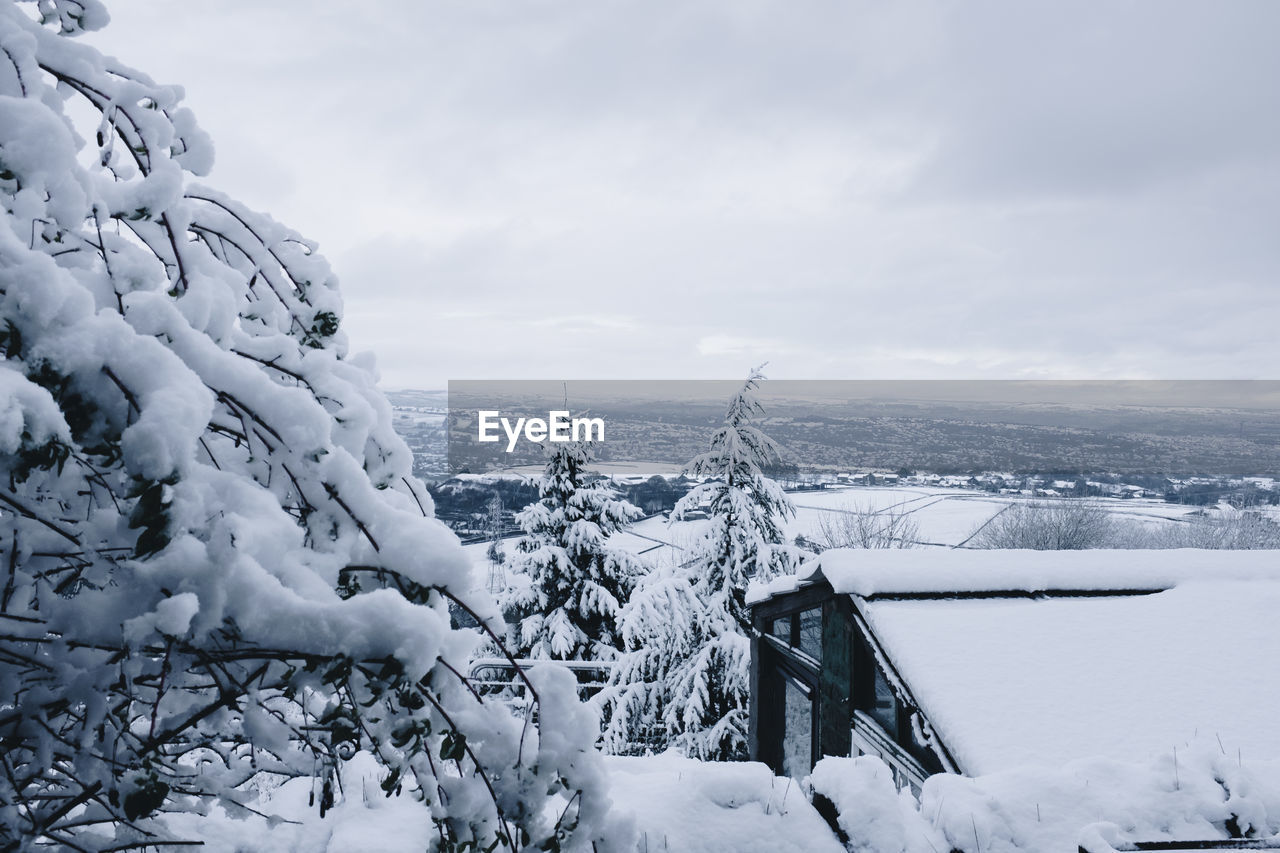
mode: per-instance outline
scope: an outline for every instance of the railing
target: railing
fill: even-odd
[[[526,696],[527,686],[515,670],[517,665],[522,671],[537,665],[552,665],[561,667],[573,673],[578,683],[579,698],[585,700],[596,694],[608,684],[614,670],[614,663],[607,661],[572,661],[521,659],[515,661],[515,667],[508,658],[478,658],[471,663],[468,672],[468,680],[480,695],[496,697],[518,705]]]

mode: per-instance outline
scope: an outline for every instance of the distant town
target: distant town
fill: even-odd
[[[1034,423],[1003,422],[979,426],[975,415],[990,419],[1009,416],[988,406],[961,413],[953,406],[934,418],[881,404],[876,418],[825,416],[820,425],[831,434],[827,441],[816,441],[817,421],[765,416],[769,433],[778,440],[784,456],[768,473],[789,491],[800,492],[855,487],[891,487],[960,490],[1033,498],[1074,498],[1143,499],[1202,506],[1229,505],[1241,508],[1280,504],[1280,482],[1273,436],[1275,418],[1236,418],[1233,436],[1215,435],[1232,417],[1225,411],[1159,412],[1163,436],[1133,413],[1109,412],[1100,418],[1109,428],[1088,431],[1078,412],[1065,412],[1055,424],[1043,411],[1017,414]],[[515,532],[514,514],[538,498],[532,479],[540,470],[539,459],[519,457],[509,468],[449,473],[447,394],[440,391],[390,392],[395,426],[414,454],[414,471],[430,485],[438,516],[467,541]],[[715,419],[714,409],[673,422],[672,413],[655,410],[646,429],[639,413],[610,413],[611,438],[600,458],[600,476],[610,478],[622,495],[651,516],[667,513],[697,481],[683,475],[684,462],[702,449]],[[957,458],[977,445],[980,436],[988,462],[1003,438],[1007,452],[1023,464],[998,469],[978,465],[964,471]],[[943,464],[931,466],[903,463],[897,435],[907,428],[923,438],[916,456]],[[842,446],[832,424],[841,419],[861,426],[857,447]],[[1171,464],[1220,464],[1221,470],[1158,468],[1162,455]],[[840,466],[840,461],[852,456],[894,464]],[[1116,467],[1088,465],[1089,453]],[[621,453],[626,451],[663,451],[649,457]],[[682,450],[685,458],[674,458],[673,447]],[[640,434],[649,436],[648,445],[636,441]]]

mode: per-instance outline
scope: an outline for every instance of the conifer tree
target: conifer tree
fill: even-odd
[[[719,760],[746,758],[751,623],[745,604],[746,583],[753,577],[763,580],[794,569],[798,552],[784,543],[782,521],[795,512],[782,490],[760,470],[778,457],[777,445],[750,422],[763,411],[754,394],[763,375],[755,368],[730,401],[724,424],[712,436],[709,450],[692,461],[686,470],[705,480],[677,503],[673,519],[702,506],[709,506],[710,522],[683,563],[648,576],[622,614],[621,625],[626,648],[609,689],[600,696],[608,717],[604,741],[608,750],[632,753],[638,744],[651,749],[673,745],[692,757]]]
[[[514,648],[519,656],[538,659],[579,660],[613,660],[622,646],[616,619],[646,567],[639,557],[627,551],[606,546],[608,537],[642,514],[602,481],[587,483],[587,466],[591,459],[589,447],[581,441],[555,444],[538,484],[540,499],[515,516],[525,534],[507,563],[514,582],[504,602],[508,617],[516,620]]]

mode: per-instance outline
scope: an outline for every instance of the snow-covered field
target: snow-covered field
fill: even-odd
[[[600,461],[592,464],[591,469],[606,476],[622,478],[641,477],[646,479],[655,475],[670,478],[674,478],[680,475],[684,465],[677,463],[646,461],[624,461],[610,462]],[[512,467],[490,472],[486,476],[520,476],[534,478],[540,476],[545,466],[541,464]]]
[[[917,538],[920,546],[955,547],[964,544],[975,530],[1011,504],[1029,501],[1026,497],[947,488],[853,486],[813,492],[798,492],[788,495],[796,508],[796,516],[786,522],[784,529],[789,541],[800,535],[811,539],[819,535],[823,520],[845,512],[871,510],[904,513],[917,525]],[[706,521],[672,522],[661,516],[641,520],[610,539],[610,544],[644,556],[656,565],[680,561],[680,555],[705,527]],[[1095,502],[1105,507],[1118,518],[1157,524],[1171,523],[1196,511],[1196,507],[1170,504],[1161,500],[1141,499],[1099,499]],[[491,567],[485,555],[488,543],[475,543],[463,547],[481,579],[487,578]],[[514,539],[508,539],[506,549],[513,547]]]
[[[823,516],[831,513],[872,510],[906,514],[918,527],[918,544],[951,547],[962,545],[979,527],[1008,506],[1032,500],[1022,496],[946,488],[914,487],[854,487],[790,494],[797,516],[786,525],[787,536],[794,538],[798,533],[810,538],[818,533]],[[1097,499],[1093,502],[1105,507],[1115,516],[1147,519],[1158,522],[1171,521],[1192,512],[1196,508],[1147,499]]]

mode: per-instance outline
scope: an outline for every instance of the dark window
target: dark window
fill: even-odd
[[[907,747],[910,754],[918,760],[927,773],[932,773],[942,772],[942,766],[936,755],[924,739],[920,727],[920,719],[918,714],[910,714],[909,723],[905,726],[909,731],[909,743]]]
[[[890,684],[879,666],[875,666],[874,675],[874,704],[870,712],[872,716],[885,730],[892,737],[897,738],[897,701]]]
[[[804,611],[799,614],[799,648],[801,652],[817,660],[822,660],[822,613],[820,607]]]
[[[762,634],[753,644],[752,753],[779,773],[801,779],[811,772],[815,754],[824,751],[839,755],[848,755],[850,699],[846,693],[850,684],[851,640],[847,626],[842,626],[826,613],[840,609],[831,600],[831,593],[816,588],[802,591],[793,598],[753,609],[753,621]],[[838,674],[823,670],[822,662],[840,664]]]
[[[810,688],[788,678],[785,682],[783,748],[782,768],[783,774],[798,779],[808,775],[812,768],[813,720],[813,705]]]

